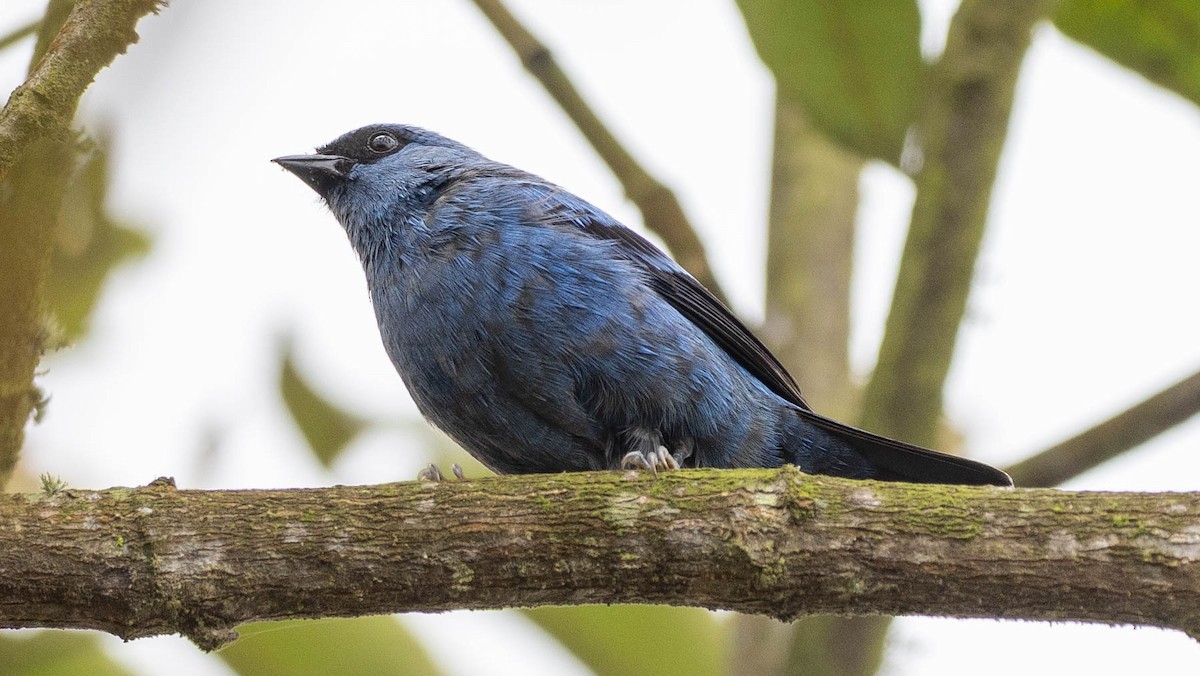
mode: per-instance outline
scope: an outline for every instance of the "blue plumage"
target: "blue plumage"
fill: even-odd
[[[316,189],[342,224],[362,261],[385,348],[423,414],[486,465],[500,473],[554,472],[637,467],[772,467],[791,462],[807,472],[862,478],[961,483],[1009,483],[1006,475],[990,467],[855,430],[812,413],[784,368],[728,310],[664,253],[599,209],[541,178],[489,160],[470,148],[431,132],[405,125],[374,125],[348,133],[313,154],[275,160]]]

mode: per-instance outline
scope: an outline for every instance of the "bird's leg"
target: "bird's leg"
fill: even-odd
[[[661,444],[661,436],[657,432],[641,429],[634,429],[626,432],[624,436],[630,449],[621,459],[620,468],[625,469],[647,469],[653,471],[656,476],[659,470],[673,470],[681,468],[680,462]]]
[[[445,480],[445,478],[437,464],[431,463],[417,474],[417,481],[428,481],[439,482]],[[451,466],[452,474],[459,480],[465,479],[463,469],[456,463]]]
[[[685,461],[692,456],[693,452],[691,441],[682,441],[676,445],[671,455],[672,458],[678,467],[683,467]]]
[[[417,478],[418,481],[429,481],[438,482],[442,481],[444,477],[439,467],[435,463],[431,463],[426,467],[424,468],[418,473]]]

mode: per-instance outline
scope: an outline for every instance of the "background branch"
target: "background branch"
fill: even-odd
[[[16,28],[0,38],[0,50],[5,49],[14,44],[32,35],[39,30],[42,23],[40,19]]]
[[[987,209],[1000,155],[1004,146],[1018,73],[1028,47],[1033,27],[1049,13],[1051,0],[1022,0],[1000,4],[979,0],[964,0],[951,23],[943,56],[929,71],[916,129],[917,141],[923,154],[923,164],[915,179],[918,193],[876,368],[863,396],[862,426],[875,432],[923,445],[934,445],[942,408],[942,392],[964,312],[987,216]]]
[[[55,340],[53,324],[45,318],[43,302],[45,281],[48,273],[58,212],[75,162],[75,148],[73,144],[39,139],[33,144],[6,178],[0,180],[0,293],[0,490],[5,486],[15,467],[24,441],[25,425],[44,397],[34,383],[35,370],[43,353]]]
[[[1120,454],[1143,443],[1190,418],[1200,412],[1200,372],[1197,372],[1140,403],[1077,435],[1018,463],[1006,469],[1017,485],[1025,487],[1046,487],[1059,484]]]
[[[0,114],[0,179],[4,178],[23,151],[38,138],[65,139],[79,99],[99,71],[138,39],[134,28],[139,18],[161,6],[157,0],[78,0],[52,44],[31,71],[26,81],[14,90]]]
[[[59,208],[75,165],[77,143],[68,130],[80,97],[97,72],[138,38],[132,28],[140,17],[158,6],[157,2],[128,0],[78,1],[63,20],[62,12],[72,4],[54,0],[40,26],[39,39],[27,81],[15,89],[0,114],[0,219],[0,298],[0,487],[4,486],[15,465],[24,440],[24,427],[42,396],[33,383],[35,369],[52,333],[44,317],[44,292]]]
[[[781,96],[776,99],[768,230],[766,316],[761,332],[763,339],[798,380],[808,402],[824,414],[841,419],[853,419],[855,400],[849,366],[850,298],[855,220],[859,196],[857,183],[865,160],[831,141],[811,124],[799,103]]]
[[[166,479],[144,488],[0,496],[0,565],[0,627],[98,628],[128,638],[179,631],[209,650],[235,638],[231,626],[251,620],[556,604],[651,603],[730,609],[788,619],[813,613],[884,613],[1129,623],[1177,628],[1196,634],[1200,621],[1200,493],[1153,494],[1068,492],[866,482],[807,476],[790,467],[777,470],[695,470],[653,475],[614,472],[496,477],[470,481],[270,491],[179,491]]]
[[[922,166],[915,178],[917,195],[876,367],[862,394],[860,424],[867,429],[919,444],[946,447],[937,439],[942,409],[942,392],[954,351],[985,226],[991,191],[1006,135],[1016,81],[1034,26],[1049,12],[1049,0],[1022,0],[1001,6],[981,0],[963,0],[949,27],[946,47],[940,59],[926,69],[913,135]],[[799,670],[816,661],[828,671],[848,676],[876,673],[881,662],[890,618],[875,616],[846,618],[818,618],[795,625],[788,669]]]
[[[722,301],[726,299],[708,261],[704,247],[673,192],[644,169],[599,118],[554,59],[550,49],[542,43],[498,0],[474,0],[475,4],[512,48],[526,69],[536,78],[570,118],[620,182],[627,196],[640,210],[646,227],[662,239],[677,261]]]

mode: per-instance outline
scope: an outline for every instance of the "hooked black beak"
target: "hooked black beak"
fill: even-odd
[[[272,161],[294,174],[323,197],[327,197],[329,192],[337,185],[345,181],[356,162],[348,157],[333,155],[312,154],[314,155],[296,155],[274,158]]]

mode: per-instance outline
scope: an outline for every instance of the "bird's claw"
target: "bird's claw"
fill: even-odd
[[[425,481],[440,482],[446,479],[439,467],[435,463],[431,463],[417,474],[417,481]],[[451,472],[456,479],[461,480],[465,478],[463,469],[456,463],[451,465]]]
[[[426,467],[424,468],[418,473],[417,478],[418,481],[429,481],[438,482],[442,481],[444,477],[439,467],[435,463],[431,463]]]
[[[631,451],[622,458],[620,467],[624,470],[633,469],[651,470],[657,476],[659,470],[676,470],[680,468],[680,462],[663,446],[657,446],[651,451]]]

